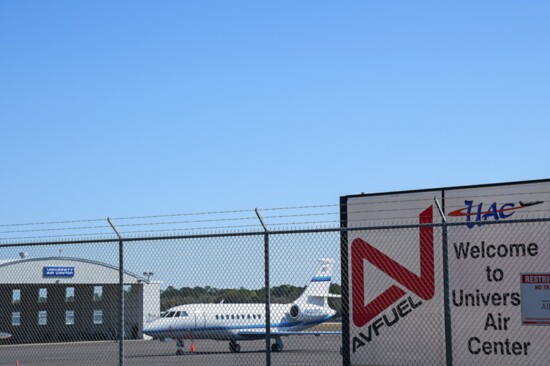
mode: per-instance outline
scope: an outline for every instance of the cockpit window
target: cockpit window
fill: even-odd
[[[181,311],[180,317],[188,317],[188,313],[185,311]]]
[[[166,315],[167,318],[171,318],[174,317],[174,316],[176,312],[172,311],[170,313],[169,311]]]

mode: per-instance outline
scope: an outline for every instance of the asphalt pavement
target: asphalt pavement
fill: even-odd
[[[265,347],[265,341],[240,341],[241,353],[230,353],[227,341],[197,340],[194,343],[195,352],[177,356],[175,342],[168,342],[138,340],[124,342],[124,366],[216,365],[265,365],[266,358]],[[83,342],[79,343],[68,343],[25,345],[0,345],[0,366],[36,366],[117,366],[119,362],[119,344],[115,342]],[[271,362],[273,366],[284,365],[301,366],[312,365],[324,365],[331,366],[342,365],[340,350],[341,337],[333,335],[319,337],[313,336],[283,337],[284,347],[283,353],[272,353]],[[191,342],[186,340],[185,347],[188,352],[191,348]]]

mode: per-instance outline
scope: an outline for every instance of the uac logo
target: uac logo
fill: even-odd
[[[494,202],[485,210],[483,201],[475,206],[472,200],[465,200],[466,207],[456,210],[448,214],[449,216],[458,217],[466,217],[467,227],[471,229],[476,225],[480,226],[483,222],[491,219],[497,221],[511,217],[517,210],[532,206],[538,205],[544,203],[544,201],[527,202],[527,203],[520,201],[519,204],[511,203],[498,204],[497,202]]]

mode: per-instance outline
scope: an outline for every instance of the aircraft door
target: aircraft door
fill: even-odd
[[[200,329],[204,330],[206,323],[206,318],[204,312],[200,311],[201,312],[195,312],[194,317],[195,315],[194,323],[195,321],[195,329],[200,330]]]

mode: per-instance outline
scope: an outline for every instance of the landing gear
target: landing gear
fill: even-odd
[[[281,339],[280,338],[276,338],[276,342],[271,345],[271,351],[274,352],[281,352],[283,349],[283,343]]]
[[[231,353],[239,353],[241,349],[241,346],[234,341],[232,339],[229,344],[229,348]]]
[[[176,339],[176,347],[177,345],[176,355],[183,355],[185,352],[184,347],[184,343],[183,339]]]

